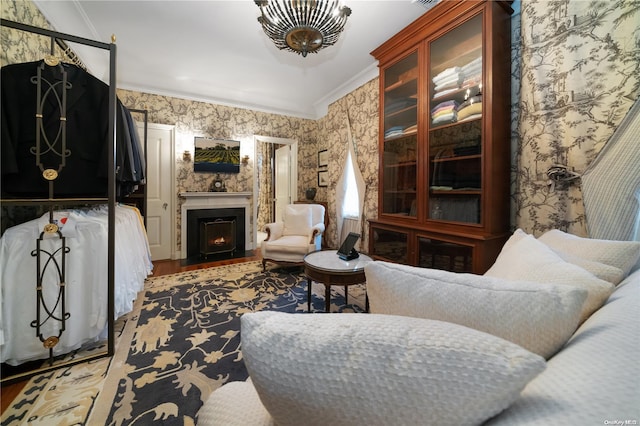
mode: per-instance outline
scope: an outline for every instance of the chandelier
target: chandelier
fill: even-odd
[[[318,50],[335,44],[346,23],[347,18],[351,13],[351,9],[345,6],[341,6],[338,0],[254,0],[261,11],[261,16],[257,19],[266,34],[280,50],[286,49],[306,57],[309,52],[317,53]]]

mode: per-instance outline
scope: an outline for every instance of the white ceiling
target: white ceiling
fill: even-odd
[[[117,53],[117,84],[119,88],[307,118],[317,119],[325,115],[328,105],[378,75],[377,64],[370,52],[425,12],[428,7],[410,0],[343,0],[353,11],[337,44],[305,57],[288,51],[278,50],[263,32],[257,20],[259,9],[252,0],[182,1],[160,1],[35,0],[34,2],[57,31],[109,43],[112,34],[116,35]],[[106,81],[108,74],[108,55],[105,51],[85,46],[71,45],[94,75]]]

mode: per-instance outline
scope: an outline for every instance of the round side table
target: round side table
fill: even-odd
[[[311,280],[321,283],[325,285],[325,312],[330,312],[330,289],[332,285],[341,285],[345,287],[345,302],[348,302],[347,286],[364,283],[366,280],[364,271],[364,267],[374,260],[365,254],[361,254],[358,258],[347,261],[340,259],[337,254],[337,250],[322,250],[307,254],[304,258],[304,272],[307,277],[308,287],[308,311],[311,312]],[[366,297],[366,311],[369,311],[368,301],[368,297]]]

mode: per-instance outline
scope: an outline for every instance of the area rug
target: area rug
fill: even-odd
[[[247,312],[270,310],[303,314],[307,312],[307,282],[300,268],[272,268],[263,273],[260,261],[237,264],[152,278],[148,280],[124,326],[113,358],[101,360],[90,366],[82,364],[33,378],[13,404],[3,415],[1,424],[48,424],[127,425],[160,423],[164,425],[195,425],[198,411],[211,392],[228,381],[245,380],[248,376],[242,357],[240,342],[240,316]],[[333,286],[331,304],[331,312],[363,312],[364,286],[349,286],[349,305],[345,304],[343,288]],[[312,312],[324,312],[324,285],[314,283],[312,287]]]

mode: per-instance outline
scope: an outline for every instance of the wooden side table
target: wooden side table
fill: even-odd
[[[308,312],[311,312],[311,286],[312,280],[321,283],[325,285],[325,312],[330,312],[330,289],[332,285],[341,285],[345,287],[345,302],[348,303],[348,298],[347,287],[350,285],[360,284],[366,282],[364,267],[374,260],[365,254],[360,254],[359,258],[348,261],[340,259],[337,254],[337,250],[322,250],[307,254],[304,258],[304,272],[307,277],[308,289]],[[366,296],[366,302],[365,311],[369,311],[368,296]]]

